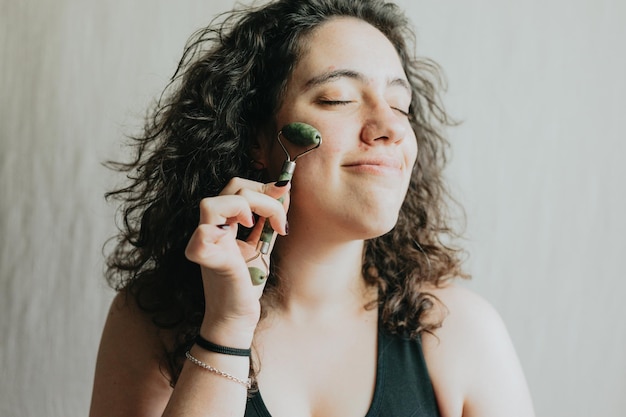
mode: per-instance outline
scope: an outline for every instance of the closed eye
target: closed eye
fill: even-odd
[[[318,103],[322,105],[333,106],[337,106],[346,105],[354,102],[350,100],[332,100],[320,99],[319,98]],[[411,110],[403,110],[402,108],[391,106],[391,108],[401,114],[402,116],[409,117],[411,116],[410,111]]]
[[[346,100],[325,100],[321,99],[317,101],[323,105],[331,105],[329,106],[338,105],[345,105],[351,103],[352,103],[352,101]]]

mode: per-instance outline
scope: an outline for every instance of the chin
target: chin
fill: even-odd
[[[376,222],[371,222],[364,225],[363,236],[364,234],[363,240],[367,240],[377,238],[388,233],[394,228],[397,223],[397,216],[393,218],[381,219]]]

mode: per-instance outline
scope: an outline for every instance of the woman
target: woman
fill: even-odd
[[[174,79],[137,142],[137,159],[118,168],[130,171],[131,185],[110,194],[123,200],[124,229],[109,262],[109,280],[120,292],[114,301],[102,336],[90,416],[483,416],[532,416],[533,412],[524,378],[507,333],[497,315],[485,301],[449,282],[462,274],[457,252],[441,243],[441,238],[452,234],[444,218],[446,193],[442,178],[445,141],[440,132],[449,120],[437,101],[437,66],[411,56],[409,23],[396,6],[375,0],[284,0],[237,13],[197,34],[188,47]],[[321,146],[299,159],[292,182],[276,181],[286,156],[279,142],[282,126],[299,121],[316,127],[324,138]],[[265,218],[279,235],[269,256],[254,257]],[[268,262],[271,274],[261,285],[253,285],[248,267],[266,268]],[[304,150],[281,138],[290,156]]]

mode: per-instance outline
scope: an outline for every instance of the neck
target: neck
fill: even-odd
[[[339,242],[326,241],[322,242],[291,235],[280,239],[276,242],[276,270],[281,287],[281,302],[277,307],[280,313],[290,316],[294,319],[310,320],[315,319],[327,320],[340,314],[361,314],[365,311],[364,306],[376,298],[377,290],[366,285],[362,275],[362,261],[364,242],[360,240]]]

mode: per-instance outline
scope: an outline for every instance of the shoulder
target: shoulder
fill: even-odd
[[[489,360],[490,352],[513,349],[505,326],[500,316],[490,303],[482,297],[468,289],[455,285],[428,290],[432,294],[437,300],[433,309],[433,319],[441,323],[440,327],[429,334],[423,336],[425,355],[428,361],[438,365],[441,360],[450,365],[445,368],[446,373],[455,373],[455,381],[467,381],[472,378],[476,370],[477,360]],[[441,369],[436,366],[433,371]]]
[[[472,291],[456,285],[449,285],[429,290],[441,303],[434,313],[441,322],[441,326],[431,334],[423,335],[424,353],[443,416],[533,416],[532,407],[524,376],[514,348],[503,320],[490,303]]]
[[[107,332],[119,339],[125,344],[138,343],[141,350],[149,349],[153,355],[157,354],[161,356],[169,342],[169,334],[156,326],[153,322],[149,314],[142,310],[133,296],[124,291],[120,291],[112,301],[107,318],[104,331],[104,336],[108,336]]]
[[[434,333],[442,337],[468,336],[472,339],[481,339],[476,336],[486,336],[507,333],[499,314],[489,302],[479,295],[469,289],[453,284],[449,284],[444,287],[434,288],[427,291],[439,300],[435,305],[435,318],[442,322],[442,326]]]
[[[113,300],[107,317],[98,352],[90,416],[111,415],[153,415],[146,411],[161,407],[161,412],[171,392],[169,381],[162,368],[165,346],[163,333],[153,324],[149,316],[139,309],[133,298],[121,292]],[[111,404],[116,404],[115,410],[118,414],[112,413]]]

